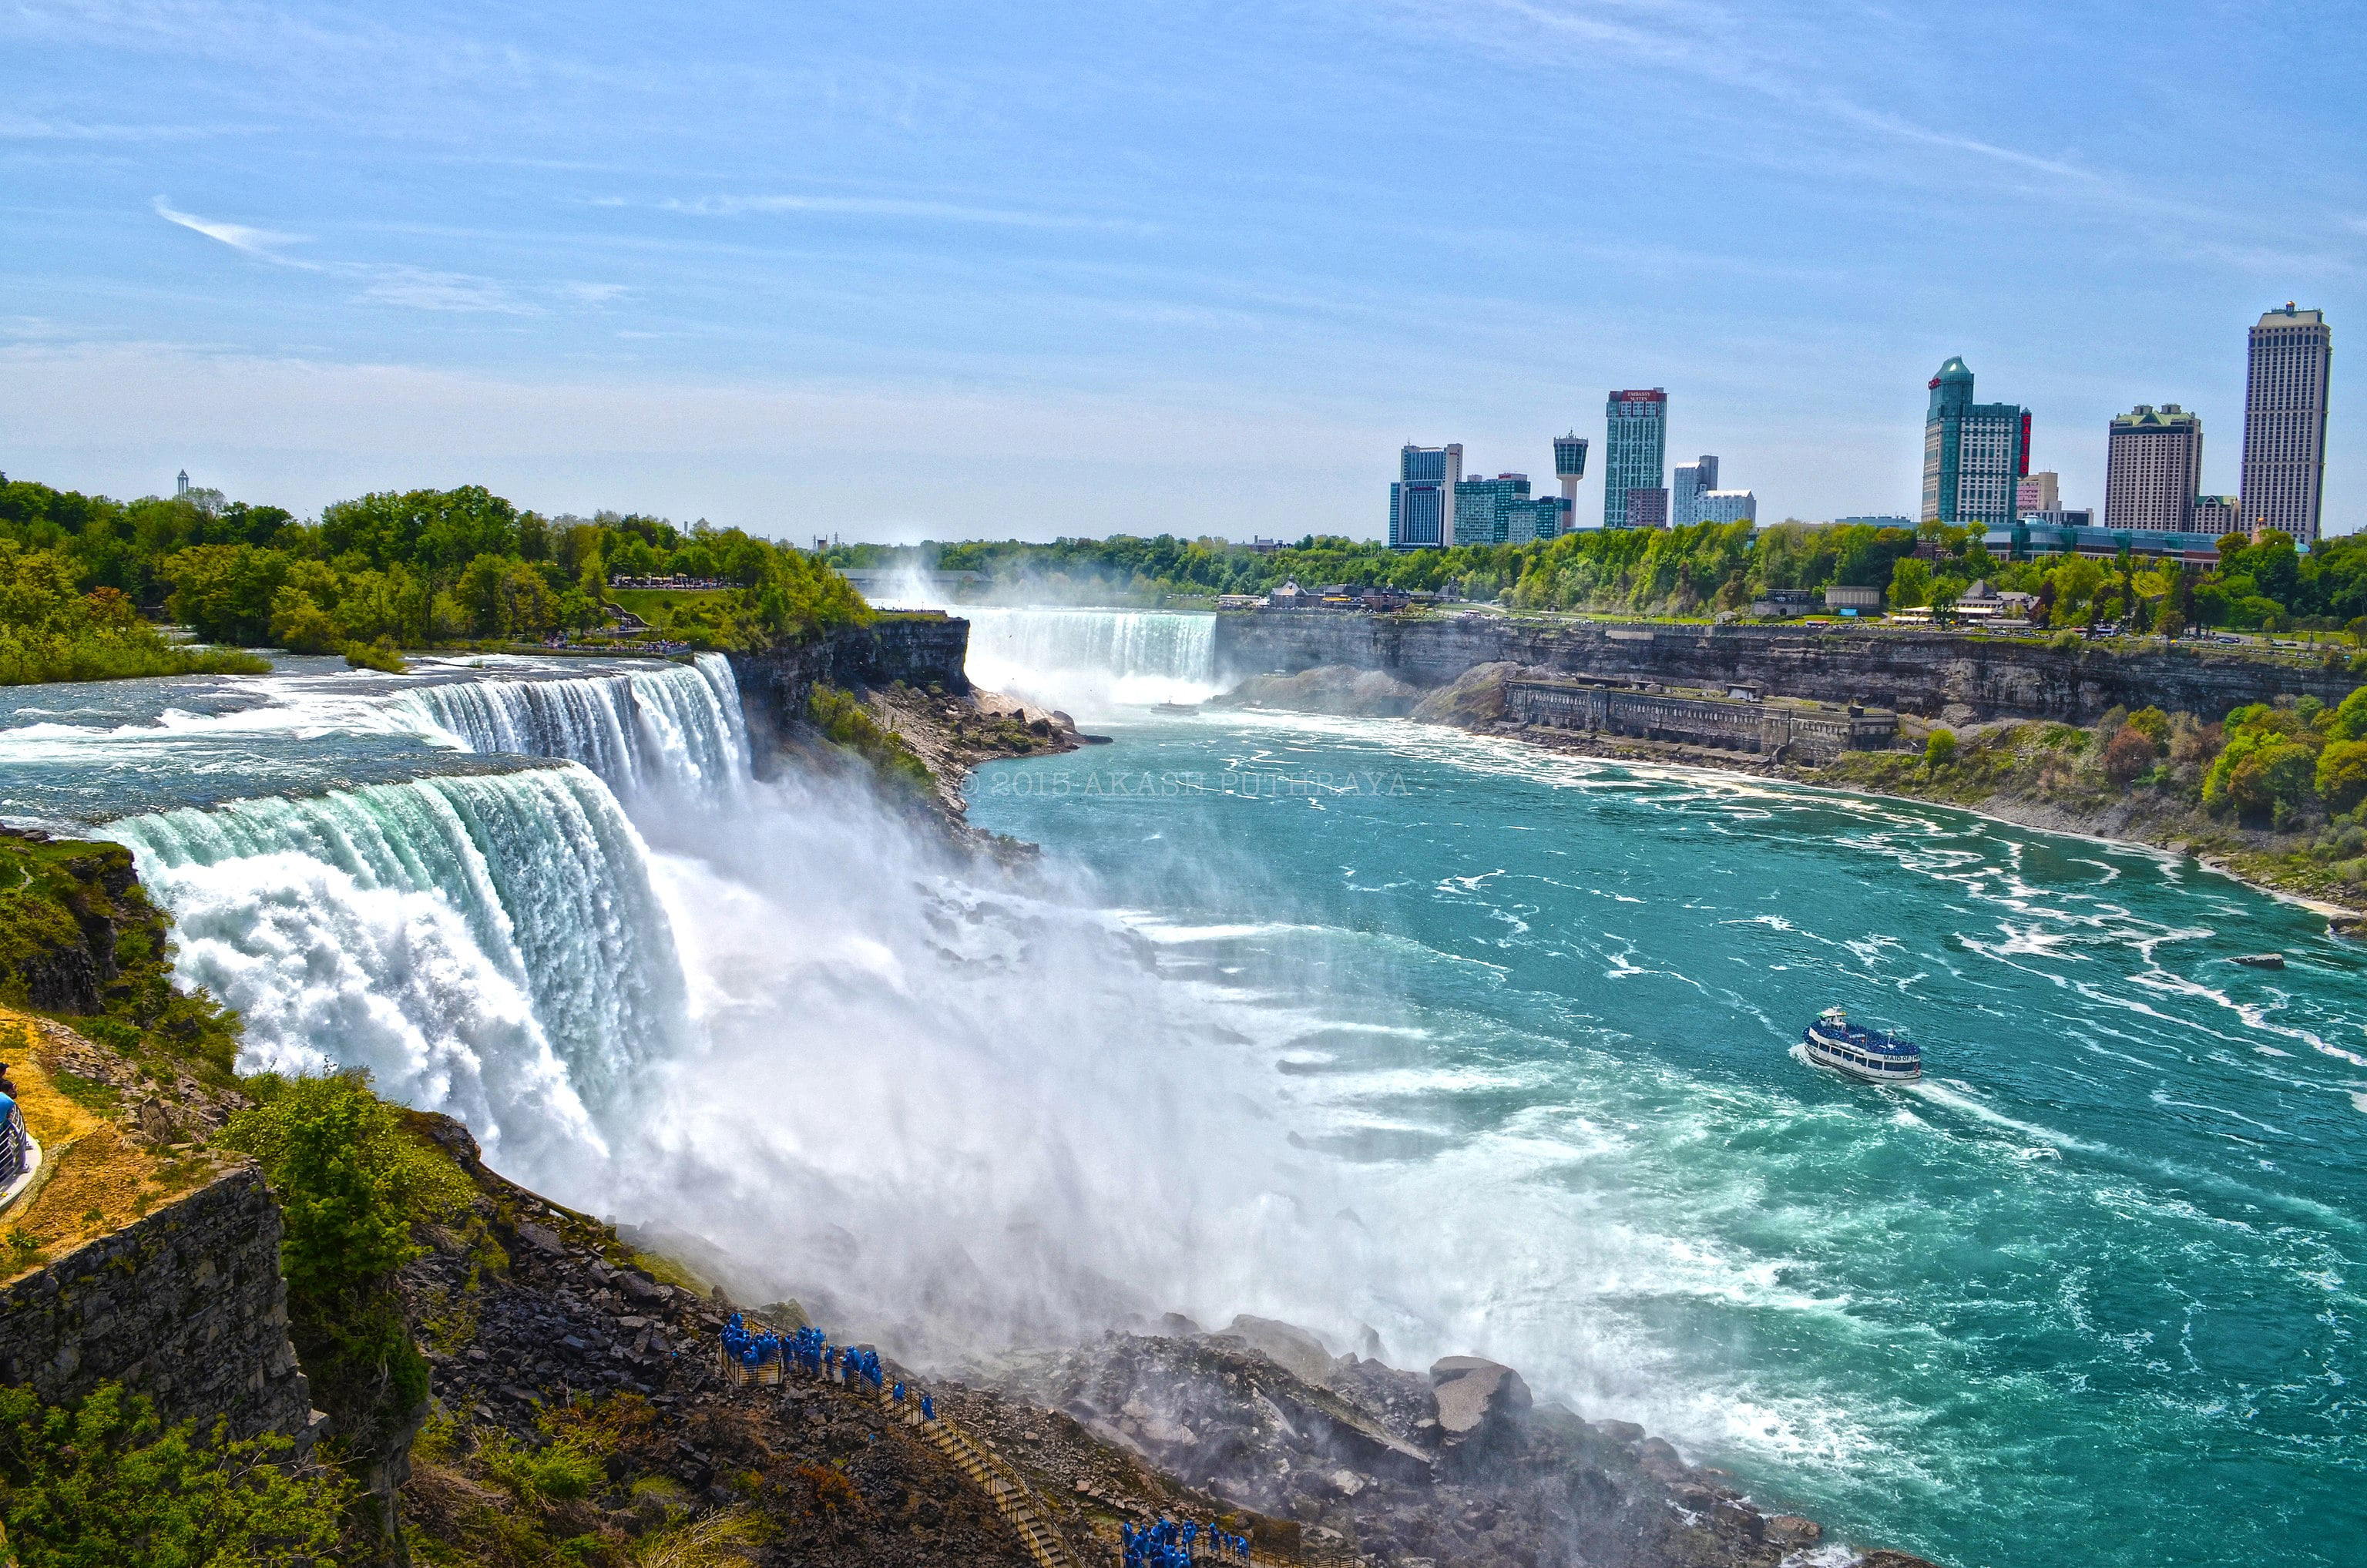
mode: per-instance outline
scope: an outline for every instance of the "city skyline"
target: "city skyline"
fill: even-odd
[[[2101,500],[2106,415],[2175,399],[2216,429],[2202,488],[2238,493],[2247,326],[2284,299],[2355,320],[2367,265],[2356,29],[2200,16],[2176,28],[2008,5],[1971,44],[1940,14],[1832,15],[1816,6],[1607,8],[1580,0],[1297,7],[1277,14],[1044,6],[1022,33],[960,7],[712,8],[674,26],[598,4],[566,17],[422,4],[390,21],[321,5],[111,9],[44,0],[0,17],[16,85],[0,132],[13,200],[0,210],[0,470],[90,490],[164,493],[174,474],[301,510],[375,487],[482,483],[543,511],[635,508],[766,529],[882,539],[1099,531],[1377,534],[1372,465],[1407,431],[1455,431],[1476,451],[1526,450],[1538,408],[1584,413],[1605,386],[1668,387],[1675,451],[1716,450],[1779,517],[1913,511],[1917,453],[1899,391],[1955,353],[2030,410],[2067,497]],[[2324,515],[2348,528],[2367,505],[2361,372],[2335,358]],[[1670,189],[1721,215],[1715,238],[1665,234]],[[1455,223],[1409,220],[1408,187],[1455,190]],[[1479,112],[1463,83],[1483,76],[1520,96],[1518,120]],[[2139,131],[2175,164],[2119,155]],[[1602,515],[1597,460],[1577,510]],[[1408,82],[1409,47],[1440,69]]]

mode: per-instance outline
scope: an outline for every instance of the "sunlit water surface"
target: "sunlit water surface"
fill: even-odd
[[[1171,970],[1237,1007],[1252,1037],[1286,1017],[1270,1089],[1297,1140],[1349,1168],[1360,1214],[1386,1217],[1401,1278],[1370,1280],[1356,1305],[1387,1339],[1393,1294],[1413,1335],[1498,1355],[1589,1414],[1633,1415],[1741,1473],[1764,1497],[1956,1565],[2367,1562],[2367,1362],[2358,1341],[2367,1210],[2367,971],[2320,918],[2171,858],[2022,831],[1957,812],[1725,776],[1603,765],[1399,722],[1138,714],[1087,752],[995,766],[972,781],[973,819],[1093,866]],[[1930,1076],[1918,1086],[1865,1086],[1804,1065],[1792,1048],[1806,1019],[1834,1003],[1921,1040]],[[2228,961],[2267,948],[2290,955],[2282,973]]]

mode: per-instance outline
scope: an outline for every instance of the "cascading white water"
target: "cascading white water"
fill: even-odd
[[[548,1172],[601,1143],[603,1127],[642,1067],[680,1059],[688,1046],[681,967],[640,837],[598,778],[565,764],[491,776],[439,778],[119,819],[99,831],[133,849],[145,881],[177,919],[180,974],[242,1011],[248,1026],[243,1062],[249,1069],[318,1070],[326,1064],[368,1067],[391,1095],[459,1115],[504,1156]]]
[[[1257,1277],[1259,1257],[1324,1254],[1306,1218],[1339,1210],[1263,1119],[1250,1116],[1240,1045],[1087,895],[973,864],[849,780],[754,781],[729,666],[716,658],[693,668],[516,677],[506,665],[369,698],[345,687],[282,693],[335,735],[406,730],[472,750],[537,752],[567,763],[487,775],[445,776],[125,816],[101,831],[132,847],[151,887],[179,921],[180,972],[245,1014],[249,1070],[366,1066],[387,1093],[467,1119],[504,1171],[567,1201],[711,1239],[735,1258],[734,1284],[798,1293],[921,1350],[1074,1334],[1133,1312],[1304,1309]],[[1189,627],[1168,626],[1131,644],[1169,667],[1190,667]],[[1128,646],[1108,631],[1076,652]],[[653,854],[627,813],[661,834]]]
[[[1213,648],[1214,616],[1165,611],[957,607],[952,611],[972,621],[967,673],[976,685],[1048,706],[1090,715],[1162,702],[1195,703],[1217,694]]]
[[[561,758],[581,763],[618,790],[631,795],[656,788],[676,796],[719,797],[736,790],[748,774],[747,750],[736,685],[724,657],[702,654],[694,666],[666,665],[575,679],[463,681],[414,687],[392,699],[424,727],[444,733],[471,751]]]

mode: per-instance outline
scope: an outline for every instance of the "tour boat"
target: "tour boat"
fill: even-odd
[[[1803,1031],[1803,1042],[1808,1061],[1864,1080],[1879,1082],[1910,1082],[1921,1078],[1920,1048],[1899,1036],[1850,1025],[1842,1007],[1829,1007]]]
[[[1196,715],[1201,710],[1197,705],[1183,704],[1172,702],[1161,702],[1153,705],[1153,710],[1161,714],[1176,715]]]

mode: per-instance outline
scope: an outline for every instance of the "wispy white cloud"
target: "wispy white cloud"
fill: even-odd
[[[391,263],[339,260],[319,261],[285,255],[284,246],[309,243],[310,238],[203,217],[176,209],[161,195],[152,204],[158,216],[255,259],[278,267],[357,280],[360,301],[426,312],[533,315],[546,314],[555,302],[594,307],[615,301],[626,292],[625,285],[572,281],[520,287],[477,275]]]
[[[152,206],[158,216],[251,256],[277,264],[309,270],[324,270],[320,264],[280,255],[278,246],[306,243],[306,237],[205,218],[173,208],[163,195],[153,199]]]

